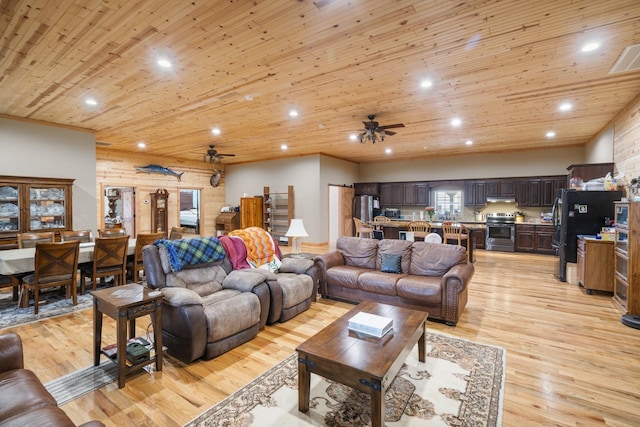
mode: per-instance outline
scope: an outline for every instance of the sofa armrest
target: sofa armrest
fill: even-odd
[[[163,303],[176,307],[184,306],[189,305],[203,305],[203,301],[202,297],[195,292],[191,290],[186,288],[176,287],[165,287],[161,289],[163,296]]]
[[[445,293],[451,292],[460,293],[466,288],[474,273],[474,267],[472,263],[467,261],[466,263],[454,265],[442,278],[443,288]]]
[[[344,257],[342,253],[338,251],[333,251],[328,253],[314,257],[314,261],[317,271],[319,283],[319,290],[322,295],[326,295],[326,271],[331,268],[335,266],[341,265],[345,265],[345,261]]]
[[[24,367],[23,351],[22,342],[20,336],[14,333],[9,333],[7,334],[0,335],[0,372],[4,372],[16,369],[23,369]]]

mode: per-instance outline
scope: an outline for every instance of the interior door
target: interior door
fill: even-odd
[[[329,247],[334,248],[338,237],[343,236],[353,236],[353,231],[352,207],[354,196],[354,189],[351,187],[338,186],[329,184]]]

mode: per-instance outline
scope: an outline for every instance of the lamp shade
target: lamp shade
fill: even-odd
[[[285,235],[287,237],[307,237],[308,234],[304,227],[303,220],[301,219],[292,219],[288,230]]]

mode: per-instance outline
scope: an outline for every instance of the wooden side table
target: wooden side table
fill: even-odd
[[[126,375],[147,365],[154,362],[157,371],[162,371],[162,318],[161,307],[162,295],[149,296],[149,289],[137,284],[129,284],[90,292],[94,298],[94,367],[99,365],[100,355],[105,353],[101,350],[102,336],[102,322],[103,313],[117,321],[117,350],[115,360],[110,357],[118,366],[118,388],[124,387]],[[128,338],[135,338],[135,318],[150,314],[153,327],[154,337],[153,349],[156,354],[149,359],[133,364],[127,364],[126,351]],[[127,338],[127,323],[129,327],[129,333]]]

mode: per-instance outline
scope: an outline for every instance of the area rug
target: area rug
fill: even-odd
[[[113,382],[117,379],[117,368],[116,364],[109,360],[105,360],[100,365],[88,367],[68,374],[45,384],[45,388],[49,391],[56,400],[58,405],[62,405],[83,395]]]
[[[93,299],[90,294],[78,295],[78,304],[74,306],[71,299],[67,299],[58,292],[58,288],[46,293],[45,302],[40,303],[38,316],[33,314],[34,310],[32,304],[30,307],[22,308],[17,308],[17,302],[12,300],[12,291],[0,292],[0,329],[7,328],[21,324],[41,320],[47,318],[81,310],[92,307]]]
[[[501,426],[506,356],[506,351],[501,348],[485,345],[441,334],[429,333],[427,337],[427,357],[425,363],[419,363],[417,345],[412,351],[386,394],[385,426]],[[297,356],[294,354],[187,424],[186,427],[205,426],[371,426],[369,396],[363,393],[313,374],[311,376],[310,410],[306,413],[298,412],[297,371]]]

